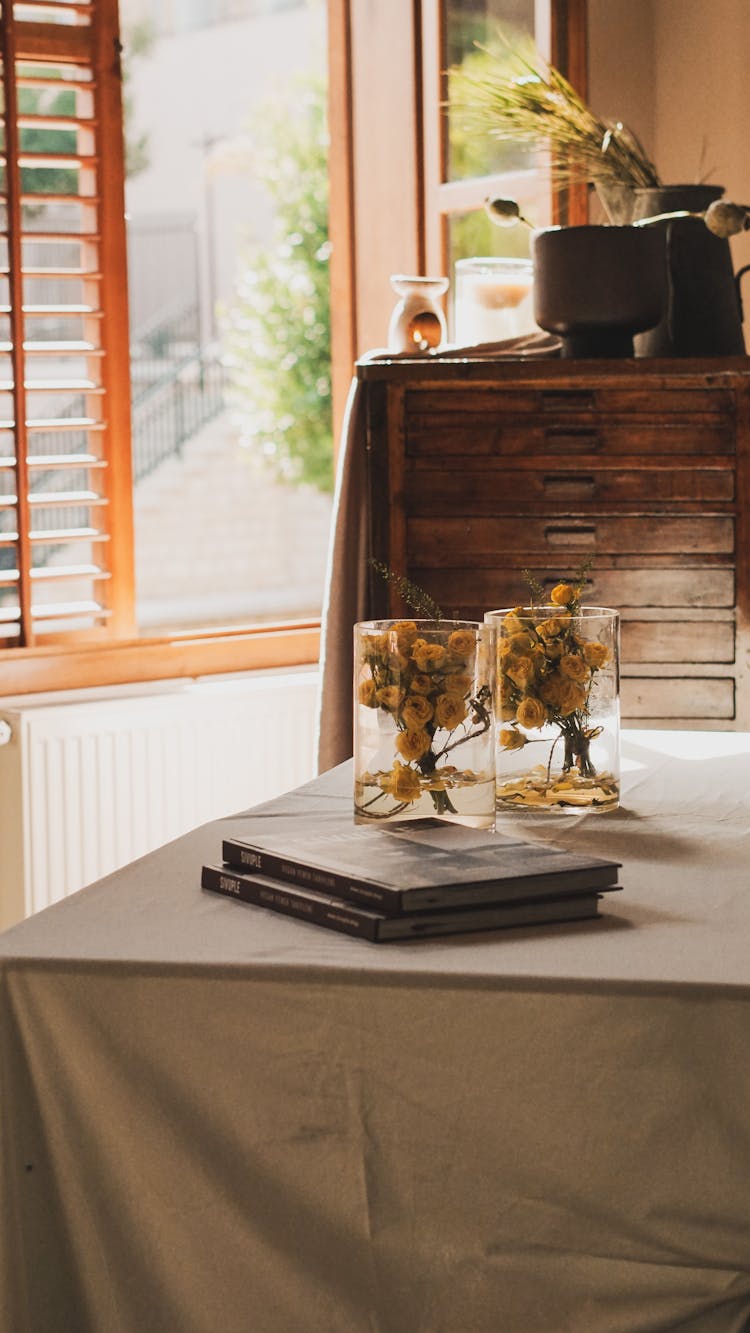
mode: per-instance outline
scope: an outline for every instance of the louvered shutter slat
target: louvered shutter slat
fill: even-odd
[[[4,119],[0,170],[0,314],[6,321],[0,346],[0,645],[26,647],[78,636],[116,637],[133,631],[132,525],[129,449],[129,390],[121,110],[115,1],[26,0],[4,11],[2,62]],[[107,172],[100,171],[104,144]]]

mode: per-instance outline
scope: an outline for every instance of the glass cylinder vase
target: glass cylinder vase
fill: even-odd
[[[559,604],[496,610],[486,613],[486,619],[495,626],[497,663],[495,697],[497,728],[496,779],[498,809],[561,813],[604,812],[618,807],[620,796],[619,729],[619,613],[607,607],[583,606],[573,610]]]
[[[355,625],[354,663],[354,811],[356,823],[437,818],[481,828],[492,828],[495,820],[495,783],[492,696],[495,628],[489,623],[423,620],[380,620]]]

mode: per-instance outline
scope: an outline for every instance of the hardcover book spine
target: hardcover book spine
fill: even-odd
[[[231,866],[294,884],[362,904],[385,914],[396,914],[401,910],[400,891],[362,882],[347,876],[325,871],[316,867],[263,850],[244,845],[231,839],[224,839],[222,846],[223,859]]]
[[[202,870],[201,884],[203,888],[226,896],[269,908],[275,911],[349,934],[375,941],[376,937],[377,923],[364,916],[359,917],[353,907],[350,911],[345,904],[338,905],[313,902],[309,897],[295,895],[293,887],[276,887],[251,877],[233,874],[230,870],[204,866]]]

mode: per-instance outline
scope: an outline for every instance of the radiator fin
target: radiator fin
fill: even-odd
[[[56,702],[0,710],[12,728],[13,740],[0,749],[0,927],[4,928],[206,821],[242,810],[312,778],[315,770],[315,730],[318,676],[310,670],[272,674],[258,673],[228,681],[191,683],[168,691],[124,697]]]

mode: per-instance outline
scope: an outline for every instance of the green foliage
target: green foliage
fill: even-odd
[[[77,156],[77,130],[30,126],[22,126],[19,131],[19,149],[24,154],[41,156],[59,154]],[[75,92],[71,89],[57,91],[20,88],[18,92],[19,116],[41,115],[62,119],[75,116]],[[67,193],[76,194],[78,187],[78,169],[74,167],[28,166],[21,168],[21,186],[25,194]],[[48,77],[56,77],[56,70],[43,70]]]
[[[123,108],[125,143],[125,166],[126,176],[131,179],[151,165],[150,138],[148,131],[136,132],[134,128],[135,112],[130,82],[133,61],[150,54],[156,40],[156,32],[151,18],[145,18],[132,26],[125,34],[124,52],[122,65],[123,83]]]
[[[462,179],[500,172],[531,171],[534,165],[534,154],[526,144],[500,141],[477,127],[475,121],[462,104],[464,81],[468,78],[479,80],[487,77],[498,62],[509,64],[510,58],[503,47],[492,52],[472,44],[485,39],[487,23],[469,16],[456,48],[454,60],[448,72],[449,153],[451,179]],[[462,257],[478,255],[527,258],[529,254],[529,232],[525,227],[499,228],[492,225],[483,208],[463,215],[453,214],[450,224],[451,263]]]
[[[471,50],[464,54],[459,65],[454,65],[448,72],[448,100],[451,179],[482,176],[488,174],[532,169],[534,165],[533,153],[525,143],[497,139],[482,126],[478,127],[476,113],[473,108],[469,112],[463,102],[467,82],[484,84],[498,67],[510,75],[511,59],[501,47],[499,52],[482,49]]]
[[[309,78],[296,82],[291,110],[287,101],[263,107],[250,128],[257,141],[252,165],[277,206],[271,247],[252,246],[246,254],[234,304],[224,317],[223,329],[231,395],[241,415],[244,441],[281,479],[312,484],[323,492],[333,488],[330,341],[327,139],[325,88],[321,80]]]
[[[496,227],[482,208],[463,215],[454,215],[450,224],[451,262],[455,263],[457,259],[474,256],[483,256],[528,259],[530,251],[529,243],[530,231],[525,226],[507,227]]]
[[[73,88],[43,89],[20,87],[18,91],[19,116],[46,116],[52,119],[74,119],[76,115],[76,92]],[[64,155],[75,157],[78,152],[78,132],[74,125],[70,129],[22,125],[19,131],[19,149],[26,155]],[[21,186],[25,194],[77,194],[79,187],[79,168],[67,166],[28,166],[21,169]],[[123,79],[125,90],[124,99],[126,174],[131,177],[149,165],[148,134],[135,135],[130,131],[133,111],[127,88],[129,65],[127,59],[124,63]],[[153,45],[154,35],[151,24],[146,20],[132,28],[128,49],[130,58],[147,55]],[[27,72],[53,79],[60,77],[58,67],[52,66],[43,68],[23,67],[21,73]]]

